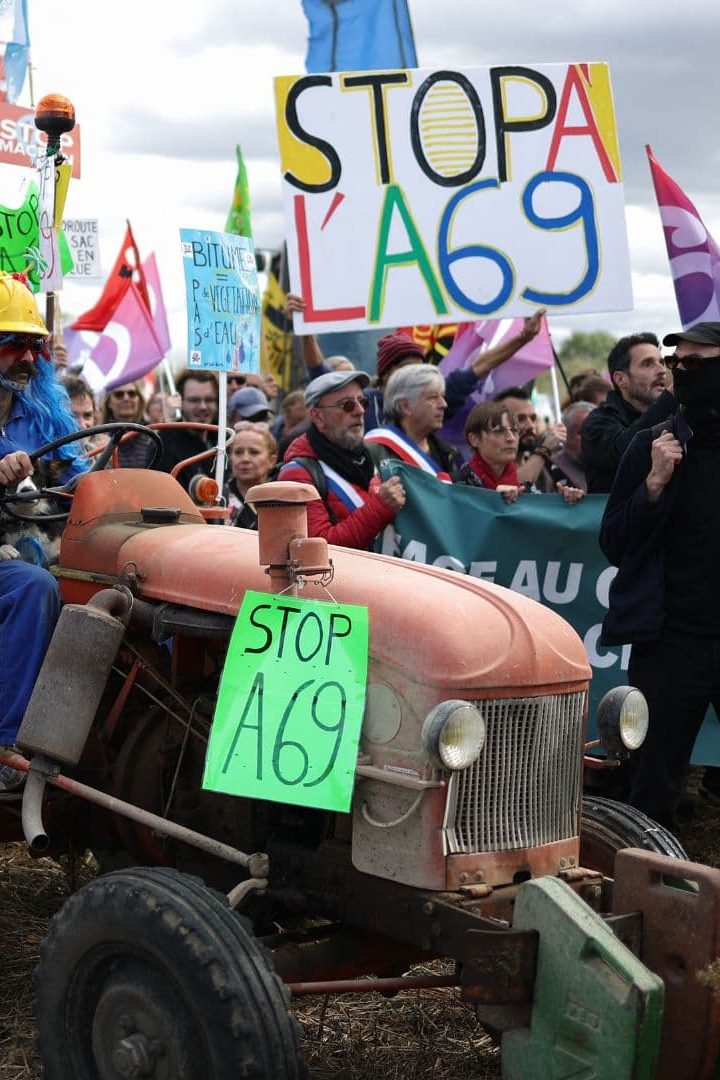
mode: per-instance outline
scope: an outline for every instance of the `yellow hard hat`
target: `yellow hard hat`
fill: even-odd
[[[39,312],[33,293],[21,280],[8,273],[0,272],[0,333],[11,332],[48,336],[48,330]]]

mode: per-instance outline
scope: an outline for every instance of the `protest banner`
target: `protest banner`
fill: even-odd
[[[64,219],[62,223],[63,232],[70,248],[74,263],[74,268],[67,276],[71,278],[82,280],[92,280],[101,278],[98,223],[98,219]]]
[[[0,163],[12,164],[27,168],[33,168],[37,154],[46,152],[47,135],[34,126],[34,110],[0,101]],[[60,142],[61,152],[71,165],[73,178],[80,178],[80,125],[76,124],[72,131],[61,134]]]
[[[260,295],[252,240],[246,236],[202,230],[180,229],[185,278],[188,324],[188,368],[223,372],[240,371],[258,372],[259,368],[260,318]]]
[[[345,812],[350,808],[365,699],[368,655],[368,613],[366,608],[247,591],[238,615],[226,657],[205,763],[203,787],[214,791]]]
[[[22,201],[18,207],[7,207],[0,204],[0,270],[9,273],[27,273],[32,290],[37,292],[40,285],[38,269],[38,261],[35,256],[40,254],[40,203],[38,182],[34,179],[22,186],[21,195]],[[59,238],[59,254],[62,273],[66,274],[72,267],[72,259],[65,237],[61,234]]]
[[[307,301],[304,316],[295,315],[296,332],[468,321],[489,316],[524,316],[541,304],[552,314],[619,310],[633,307],[621,168],[608,66],[600,62],[445,70],[426,69],[282,76],[275,80],[276,112],[281,162],[291,289]]]
[[[390,461],[383,463],[383,474],[400,476],[407,495],[406,503],[382,536],[383,553],[469,574],[507,587],[544,604],[568,621],[582,638],[592,669],[590,720],[603,694],[613,686],[626,684],[630,646],[603,647],[600,643],[602,621],[608,606],[609,587],[617,571],[603,556],[597,538],[607,496],[589,495],[574,506],[566,505],[560,495],[523,495],[515,504],[506,504],[498,493],[461,485],[446,485],[420,470]],[[715,719],[706,721],[696,744],[694,760],[707,764],[720,764],[720,727]]]

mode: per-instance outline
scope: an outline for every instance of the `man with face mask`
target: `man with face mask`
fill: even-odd
[[[665,337],[663,343],[676,349],[665,361],[674,374],[674,392],[678,407],[675,416],[654,428],[638,433],[621,461],[601,525],[600,544],[610,562],[620,567],[610,589],[609,609],[603,625],[602,644],[633,643],[627,680],[645,693],[650,709],[650,726],[647,739],[631,764],[630,803],[665,825],[673,825],[695,739],[709,704],[720,710],[720,424],[720,322],[704,322]]]

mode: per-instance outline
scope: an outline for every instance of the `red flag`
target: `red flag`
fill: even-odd
[[[72,325],[73,330],[89,330],[101,332],[112,318],[114,313],[132,281],[135,284],[149,314],[151,310],[147,287],[138,249],[128,221],[124,240],[114,266],[106,282],[101,295],[94,307],[79,317]]]

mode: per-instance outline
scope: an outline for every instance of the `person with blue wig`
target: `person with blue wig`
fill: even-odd
[[[48,347],[48,332],[38,310],[34,297],[22,278],[0,272],[0,486],[13,486],[34,473],[29,455],[43,445],[76,430],[65,389],[56,379]],[[60,611],[60,594],[54,578],[42,567],[21,561],[15,549],[3,543],[0,534],[0,747],[12,747]],[[53,456],[66,464],[62,482],[86,470],[80,443],[59,448]],[[12,794],[21,784],[25,774],[0,764],[0,797]]]

